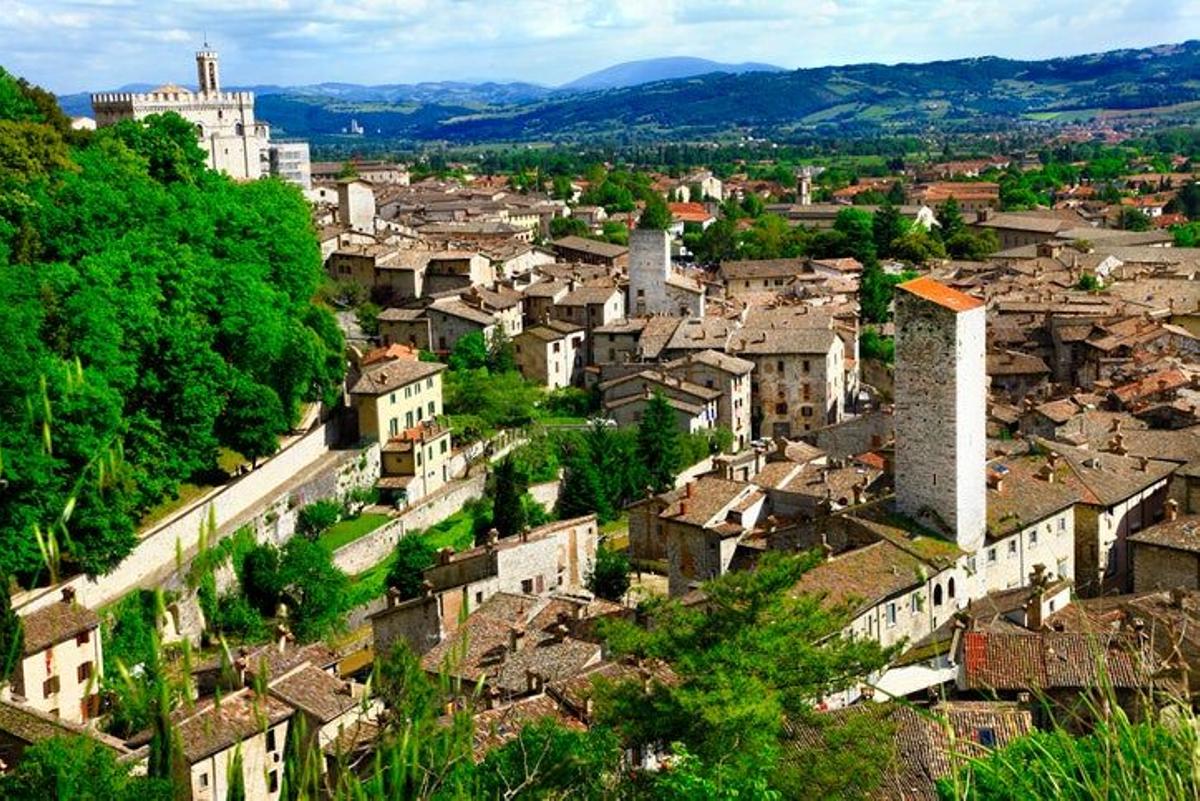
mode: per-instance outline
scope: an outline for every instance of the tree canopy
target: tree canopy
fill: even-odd
[[[33,528],[55,527],[66,568],[100,575],[121,560],[135,544],[135,529],[146,510],[175,494],[180,483],[214,471],[221,446],[255,459],[274,450],[276,437],[299,419],[303,403],[334,398],[343,370],[341,335],[331,315],[312,301],[321,276],[320,256],[307,205],[297,189],[274,179],[240,184],[207,169],[192,126],[174,114],[121,123],[84,138],[73,136],[36,91],[0,71],[0,309],[0,334],[6,354],[0,368],[0,473],[10,486],[0,497],[0,569],[29,585],[44,569]]]

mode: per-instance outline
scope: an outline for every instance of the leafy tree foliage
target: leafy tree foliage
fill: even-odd
[[[399,539],[395,551],[395,559],[388,573],[387,581],[388,586],[396,590],[402,599],[415,598],[421,594],[423,580],[422,571],[435,563],[435,551],[425,538],[418,536],[406,536]]]
[[[638,227],[642,229],[665,230],[670,227],[672,220],[671,214],[665,201],[658,194],[652,194],[647,201],[638,222]]]
[[[885,203],[874,213],[872,221],[872,231],[876,254],[881,257],[887,257],[892,255],[893,243],[908,233],[910,226],[895,207],[889,203]]]
[[[66,801],[172,801],[171,784],[161,780],[132,776],[132,765],[119,763],[114,750],[87,736],[59,736],[42,741],[26,749],[14,771],[0,776],[0,796],[13,801],[46,801],[51,798]]]
[[[324,498],[303,507],[298,514],[296,526],[299,534],[314,540],[338,522],[342,515],[342,506],[338,502]]]
[[[24,632],[21,619],[12,607],[8,578],[0,573],[0,684],[8,681],[21,661],[24,645]]]
[[[303,403],[334,398],[343,370],[341,336],[331,315],[312,303],[322,272],[307,205],[296,189],[272,179],[241,185],[206,169],[192,126],[173,114],[126,122],[81,138],[68,134],[46,93],[17,83],[0,73],[0,268],[0,338],[7,344],[0,370],[0,469],[10,488],[0,496],[0,569],[26,584],[37,581],[43,563],[32,533],[35,525],[48,526],[73,497],[74,509],[60,532],[64,567],[99,575],[130,552],[139,518],[187,480],[214,470],[220,445],[254,458],[274,451],[273,437],[297,420]]]
[[[674,411],[660,392],[656,392],[647,404],[643,417],[638,426],[637,445],[649,484],[657,493],[671,488],[681,467],[679,431]]]
[[[505,457],[496,465],[493,476],[493,505],[492,526],[497,529],[501,537],[507,537],[519,533],[527,524],[527,514],[522,501],[528,487],[517,468],[515,460],[510,455]]]
[[[550,236],[556,239],[568,236],[577,236],[586,237],[590,235],[591,231],[588,225],[583,219],[576,217],[554,217],[550,223]]]
[[[1119,220],[1119,227],[1124,230],[1141,232],[1150,230],[1151,225],[1151,220],[1145,213],[1136,208],[1130,207],[1126,207],[1121,209]]]
[[[600,728],[585,732],[570,730],[550,720],[525,725],[514,741],[490,752],[478,769],[479,785],[476,798],[518,798],[546,801],[569,798],[585,801],[602,801],[616,797],[620,776],[614,769],[622,755],[619,742],[610,730]]]
[[[621,600],[630,587],[630,563],[628,557],[624,552],[615,550],[602,543],[597,549],[595,563],[587,575],[587,585],[589,590],[599,597],[615,602]]]
[[[482,332],[472,332],[456,339],[447,362],[451,369],[457,371],[463,371],[479,369],[487,366],[489,353],[487,341]]]
[[[279,581],[283,589],[283,597],[288,603],[292,629],[300,641],[310,641],[320,639],[339,625],[346,606],[348,579],[333,563],[331,553],[320,544],[301,537],[294,537],[284,546],[280,562]]]
[[[576,448],[566,458],[556,512],[560,518],[567,519],[595,513],[602,522],[611,519],[613,512],[598,468],[585,448]]]
[[[645,610],[653,622],[646,629],[627,621],[613,621],[604,628],[613,651],[669,661],[680,678],[675,685],[653,683],[648,691],[640,682],[600,686],[597,708],[600,721],[612,727],[626,744],[681,743],[724,781],[767,782],[780,789],[788,786],[791,769],[779,760],[784,717],[807,714],[812,700],[844,687],[883,665],[888,655],[873,641],[843,638],[839,633],[852,617],[850,607],[828,607],[823,600],[791,593],[799,578],[817,559],[768,552],[754,571],[730,573],[704,585],[705,608],[685,607],[676,600],[655,600]]]

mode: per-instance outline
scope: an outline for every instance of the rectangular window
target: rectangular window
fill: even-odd
[[[1038,533],[1036,529],[1030,531],[1029,536],[1029,544],[1032,546],[1037,544],[1038,538]]]
[[[435,401],[428,401],[428,413],[431,417],[435,416]]]
[[[390,403],[394,404],[396,401],[396,394],[397,393],[393,392],[390,395]]]
[[[76,636],[76,644],[79,646],[83,646],[88,644],[90,640],[90,631],[84,631]]]
[[[782,374],[785,370],[784,363],[782,360],[777,360],[777,372]]]
[[[527,580],[522,580],[521,585],[522,592],[525,594],[532,594],[533,590],[533,579],[525,579]]]
[[[199,773],[198,781],[200,789],[207,788],[209,784],[209,777],[207,772]]]
[[[409,410],[411,411],[406,412],[406,429],[411,428],[413,425],[414,420],[413,417],[413,411]]]
[[[1058,529],[1060,533],[1065,532],[1066,528],[1066,517],[1061,517],[1058,521]]]
[[[440,444],[440,453],[445,454],[447,450],[447,441],[443,438]]]
[[[399,431],[398,422],[398,418],[392,418],[389,422],[389,436],[394,437],[398,435]]]
[[[276,743],[275,728],[269,728],[266,732],[266,748],[268,752],[272,752],[276,750]]]
[[[913,593],[910,597],[910,610],[912,614],[916,614],[920,612],[921,603],[920,598],[918,593]]]
[[[994,547],[987,550],[987,561],[990,563],[996,563],[997,559],[996,549]]]
[[[1013,539],[1008,542],[1008,552],[1011,557],[1017,553],[1017,543],[1015,539]]]
[[[433,380],[432,378],[428,378],[426,382],[426,386],[428,389],[432,389],[433,385]]]
[[[269,792],[273,794],[277,792],[279,788],[279,780],[278,771],[271,771],[268,775]]]
[[[802,364],[802,368],[804,373],[809,373],[811,368],[810,360],[803,360]]]
[[[43,696],[48,697],[59,692],[60,687],[59,676],[52,676],[43,682]]]
[[[977,570],[977,564],[976,557],[972,555],[973,556],[968,557],[966,564],[967,571],[970,573],[975,573]]]
[[[80,664],[77,668],[77,676],[78,682],[82,684],[88,682],[92,675],[92,670],[93,666],[91,661]]]
[[[890,627],[895,627],[897,620],[897,605],[894,601],[887,605],[886,612],[887,625]]]

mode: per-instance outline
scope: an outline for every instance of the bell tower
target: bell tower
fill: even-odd
[[[220,91],[218,60],[218,54],[205,42],[204,47],[196,53],[196,57],[198,81],[198,93],[203,94],[214,94]]]

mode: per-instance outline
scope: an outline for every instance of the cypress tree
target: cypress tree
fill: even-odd
[[[656,392],[647,404],[645,412],[638,428],[638,447],[641,459],[646,469],[649,484],[657,492],[663,492],[671,488],[680,469],[681,456],[678,430],[674,411],[660,392]]]
[[[24,646],[24,634],[21,620],[12,607],[9,591],[10,583],[7,576],[0,574],[0,624],[0,684],[9,681],[21,659]]]
[[[591,455],[586,449],[578,448],[571,453],[566,463],[557,507],[558,516],[565,519],[586,515],[594,512],[603,523],[612,518],[612,512],[599,471]]]
[[[492,526],[498,530],[501,537],[511,536],[521,531],[526,526],[527,518],[522,501],[526,488],[518,472],[516,464],[510,455],[500,461],[495,470],[495,481]]]

